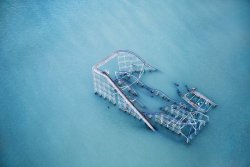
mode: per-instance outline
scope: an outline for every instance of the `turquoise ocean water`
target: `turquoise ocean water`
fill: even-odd
[[[0,166],[7,167],[79,167],[83,166],[118,167],[151,166],[164,167],[168,166],[177,167],[245,167],[250,166],[250,95],[249,91],[250,81],[250,2],[245,0],[179,1],[172,0],[148,1],[63,1],[0,1]],[[165,133],[151,132],[140,122],[125,114],[119,112],[117,108],[112,106],[108,109],[108,103],[93,94],[91,66],[118,49],[128,49],[137,53],[151,64],[159,68],[161,72],[149,75],[144,78],[147,82],[166,92],[172,97],[177,97],[172,82],[179,81],[194,86],[217,103],[219,107],[209,113],[210,122],[189,146],[177,140],[175,135],[165,130]]]

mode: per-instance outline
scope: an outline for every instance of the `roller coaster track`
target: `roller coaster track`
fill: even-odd
[[[124,101],[126,104],[124,105],[128,105],[130,109],[132,109],[147,126],[153,131],[155,131],[155,129],[154,127],[149,121],[133,104],[125,95],[122,91],[116,84],[110,76],[105,72],[101,70],[100,71],[100,67],[104,65],[116,57],[119,56],[119,53],[126,53],[130,55],[134,56],[140,60],[144,65],[144,66],[149,68],[153,70],[155,70],[157,69],[148,64],[140,57],[134,53],[130,51],[123,50],[119,50],[115,52],[110,56],[101,61],[95,65],[94,65],[92,69],[93,75],[99,75],[103,77],[106,81],[115,91]]]

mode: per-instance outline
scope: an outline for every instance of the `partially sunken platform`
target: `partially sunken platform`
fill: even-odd
[[[132,116],[144,122],[152,131],[156,131],[155,125],[160,125],[168,129],[185,138],[185,142],[189,143],[201,130],[205,126],[209,120],[207,112],[218,105],[201,93],[195,88],[190,88],[185,84],[185,91],[180,91],[181,86],[177,83],[173,84],[176,86],[177,93],[180,97],[180,100],[173,100],[164,92],[156,88],[154,88],[142,82],[141,78],[147,73],[159,71],[154,67],[145,62],[139,55],[127,50],[120,50],[116,51],[108,57],[93,66],[92,70],[93,76],[94,90],[95,94],[105,99],[118,106],[120,110],[128,113]],[[161,104],[157,109],[150,109],[149,103],[144,102],[142,95],[145,96],[158,98]]]

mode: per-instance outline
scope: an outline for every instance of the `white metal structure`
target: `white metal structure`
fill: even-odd
[[[152,122],[159,124],[184,137],[185,137],[187,144],[196,135],[197,135],[203,126],[209,121],[209,117],[200,111],[202,106],[208,103],[212,105],[216,105],[214,103],[198,92],[193,90],[189,92],[182,97],[188,104],[192,104],[192,110],[189,110],[185,104],[174,100],[169,97],[162,91],[148,86],[140,80],[145,71],[155,71],[157,69],[148,64],[139,56],[131,51],[123,50],[118,50],[103,60],[92,67],[94,86],[94,92],[105,99],[106,99],[115,105],[117,104],[120,109],[128,113],[138,119],[143,121],[152,131],[155,131],[155,127],[153,126]],[[160,107],[161,112],[151,112],[146,110],[144,104],[137,99],[138,95],[134,88],[137,86],[145,90],[152,96],[150,97],[156,96],[162,99],[167,106],[163,107]],[[108,63],[112,61],[117,61],[118,69],[114,70],[110,70],[115,72],[113,75],[109,73]],[[194,105],[192,101],[195,95],[197,100],[198,99]]]
[[[106,58],[92,67],[92,71],[94,80],[94,89],[95,93],[107,99],[114,104],[118,104],[119,108],[129,113],[137,118],[141,120],[153,131],[155,131],[155,129],[151,123],[148,120],[132,103],[115,83],[113,80],[105,70],[101,70],[101,67],[108,63],[110,61],[116,58],[117,58],[118,61],[119,71],[130,71],[128,72],[138,71],[142,74],[145,70],[156,70],[156,69],[145,62],[141,57],[130,51],[124,50],[118,50],[111,55]]]

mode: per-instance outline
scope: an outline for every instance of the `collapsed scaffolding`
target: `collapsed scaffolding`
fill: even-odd
[[[142,75],[147,71],[152,72],[157,70],[156,68],[148,64],[139,56],[131,51],[123,50],[118,50],[104,60],[93,66],[92,70],[93,76],[95,94],[100,96],[109,101],[114,105],[118,105],[119,109],[128,113],[138,119],[143,121],[152,131],[156,131],[155,125],[159,124],[184,137],[188,144],[192,138],[204,127],[209,120],[209,117],[205,113],[201,112],[202,107],[197,108],[196,103],[192,102],[189,103],[188,98],[190,93],[198,95],[204,101],[204,96],[198,92],[190,91],[185,94],[180,95],[187,104],[180,101],[173,100],[162,91],[151,87],[143,83],[141,80]],[[151,93],[151,96],[156,96],[167,102],[165,106],[160,107],[160,111],[154,112],[150,112],[145,109],[145,104],[139,100],[138,93],[135,89],[139,87],[142,88]],[[115,60],[117,58],[118,69],[109,69],[105,66],[112,60]],[[207,99],[201,105],[210,103],[210,107],[215,105],[211,100]],[[114,71],[114,75],[108,71]],[[192,110],[189,110],[191,106]]]

